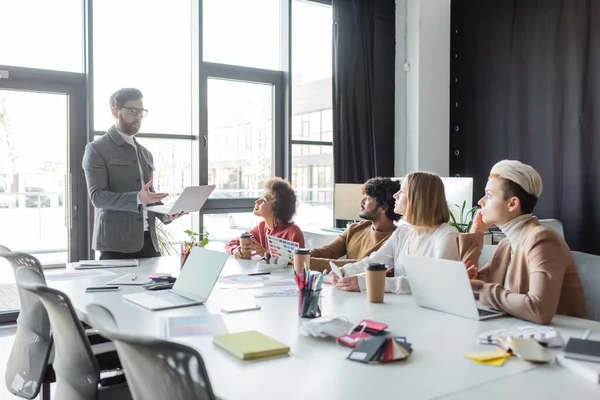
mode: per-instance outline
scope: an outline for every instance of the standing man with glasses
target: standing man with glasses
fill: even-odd
[[[184,214],[170,215],[155,214],[144,209],[144,205],[159,203],[166,197],[167,193],[155,193],[152,185],[154,166],[152,154],[144,147],[136,141],[135,136],[140,130],[142,118],[146,116],[148,111],[143,108],[143,95],[138,89],[124,87],[110,97],[110,108],[116,123],[106,133],[86,146],[82,162],[90,200],[95,208],[92,248],[101,252],[100,259],[126,259],[156,257],[160,256],[154,220],[158,218],[164,223],[168,223]]]

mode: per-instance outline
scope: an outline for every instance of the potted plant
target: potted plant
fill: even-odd
[[[177,242],[176,238],[173,236],[168,227],[161,222],[157,220],[156,227],[156,232],[159,248],[160,253],[164,256],[168,256],[177,254],[176,247],[175,249],[174,243]]]
[[[180,255],[182,268],[193,247],[205,247],[210,241],[210,235],[204,227],[202,233],[198,233],[188,229],[183,232],[188,235],[188,239],[182,244],[181,249]]]
[[[478,208],[476,205],[466,212],[466,201],[463,200],[462,207],[456,204],[449,208],[450,218],[449,224],[457,229],[461,233],[468,233],[470,230],[473,223],[473,218]],[[452,207],[457,207],[457,212],[461,212],[455,216],[455,215],[452,211]]]

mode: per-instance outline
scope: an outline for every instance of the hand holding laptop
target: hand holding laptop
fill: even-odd
[[[184,215],[190,214],[187,212],[183,212],[179,213],[170,215],[165,215],[164,217],[164,221],[172,221],[177,219]]]

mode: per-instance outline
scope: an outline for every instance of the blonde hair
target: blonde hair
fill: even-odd
[[[440,177],[436,174],[425,172],[416,172],[408,174],[402,182],[402,187],[407,191],[407,204],[405,216],[408,223],[415,226],[432,227],[436,227],[450,220],[449,210],[446,198],[444,185]]]

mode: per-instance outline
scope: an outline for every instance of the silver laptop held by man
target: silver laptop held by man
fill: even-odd
[[[204,304],[207,300],[227,260],[229,255],[223,252],[214,251],[199,247],[193,247],[176,281],[171,290],[152,291],[123,295],[123,298],[151,310],[160,310]]]
[[[172,203],[168,204],[145,206],[144,208],[148,211],[168,215],[174,215],[183,212],[187,212],[189,213],[199,211],[203,206],[208,198],[215,188],[215,185],[206,185],[204,186],[194,186],[186,187],[178,198]]]
[[[475,300],[464,262],[406,255],[403,258],[406,275],[409,282],[412,294],[416,302],[419,306],[475,320],[484,320],[504,316],[504,313],[479,304]]]

